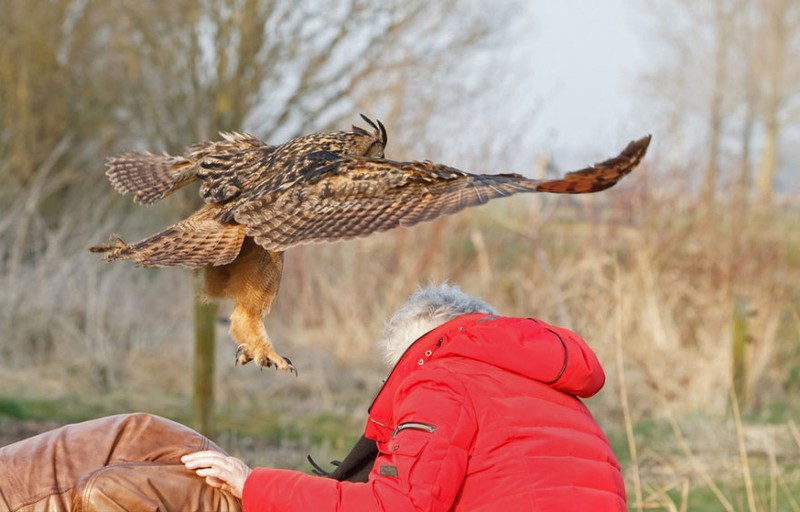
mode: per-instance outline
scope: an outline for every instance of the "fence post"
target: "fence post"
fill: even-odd
[[[193,384],[192,422],[195,429],[202,434],[208,437],[213,435],[214,386],[215,348],[215,323],[219,303],[205,300],[202,296],[203,277],[195,278],[194,321],[194,332],[195,336],[194,351]]]
[[[746,360],[747,354],[747,347],[749,335],[748,330],[748,316],[750,314],[746,298],[739,296],[735,296],[733,306],[732,331],[731,345],[732,355],[732,377],[733,389],[740,403],[744,406],[750,405],[749,394],[747,387],[747,364]]]

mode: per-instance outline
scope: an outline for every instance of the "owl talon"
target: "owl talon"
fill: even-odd
[[[294,365],[292,364],[291,360],[283,356],[276,354],[273,355],[275,356],[265,355],[261,358],[255,358],[256,362],[262,369],[265,367],[288,372],[293,373],[297,376],[298,372]]]
[[[298,376],[298,372],[296,368],[288,357],[282,356],[285,362],[288,363],[289,367],[287,368],[287,372],[294,373],[296,377]]]
[[[266,353],[262,355],[254,357],[250,348],[245,344],[240,344],[237,349],[235,359],[235,365],[244,365],[251,361],[255,361],[261,370],[265,367],[289,372],[298,375],[297,369],[295,368],[290,359],[281,356],[273,352],[272,354]]]
[[[246,344],[240,344],[237,349],[235,356],[235,365],[240,365],[238,364],[244,365],[254,359],[250,354],[250,352]]]

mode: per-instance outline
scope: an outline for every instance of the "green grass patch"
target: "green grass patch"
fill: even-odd
[[[357,420],[350,416],[337,414],[328,411],[305,416],[296,416],[276,408],[258,411],[236,411],[223,408],[217,412],[215,429],[218,434],[257,438],[271,444],[288,443],[309,446],[327,444],[337,447],[347,447],[358,439],[363,429],[363,420]]]
[[[71,395],[54,399],[34,399],[11,397],[0,397],[0,416],[15,419],[48,420],[53,420],[67,422],[73,422],[82,421],[100,416],[105,414],[105,409],[102,405],[95,403],[87,403],[82,397]]]
[[[750,510],[747,488],[743,485],[734,485],[716,482],[717,487],[716,491],[708,486],[695,483],[689,487],[686,496],[682,496],[682,489],[674,488],[666,492],[666,498],[662,497],[659,501],[663,502],[664,510],[668,509],[667,502],[671,501],[676,510],[701,511],[725,511],[728,504],[735,510]],[[798,487],[786,487],[765,477],[753,479],[752,501],[755,505],[755,510],[767,510],[777,512],[796,512]],[[628,492],[629,504],[633,503],[633,496]]]

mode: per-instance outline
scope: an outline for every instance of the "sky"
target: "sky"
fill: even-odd
[[[475,147],[490,146],[488,155],[478,151],[476,172],[534,172],[542,157],[551,157],[556,172],[579,168],[615,155],[629,142],[654,131],[652,108],[647,107],[645,94],[635,86],[647,67],[643,49],[646,38],[633,18],[642,11],[632,0],[521,0],[507,3],[517,9],[506,23],[507,31],[496,45],[488,45],[484,50],[472,49],[465,56],[463,74],[455,74],[460,82],[474,82],[476,95],[457,96],[457,102],[440,106],[440,110],[432,113],[429,123],[436,127],[434,133],[459,134],[445,136],[444,140],[456,141],[453,146],[434,137],[435,147],[421,150],[434,152],[424,158],[445,158],[451,165],[468,167],[475,162],[468,153]],[[478,8],[484,9],[488,2],[476,1]],[[440,129],[439,123],[451,123],[448,129]]]
[[[654,47],[647,31],[653,19],[648,19],[641,4],[630,0],[530,0],[525,4],[532,29],[524,36],[530,39],[521,43],[532,62],[530,79],[537,94],[544,94],[542,108],[533,124],[536,139],[544,142],[557,158],[561,155],[573,165],[588,157],[605,154],[630,140],[658,130],[658,115],[653,107],[653,99],[648,97],[640,80],[652,66],[651,60],[659,57],[647,54]],[[800,183],[797,160],[800,155],[795,141],[800,141],[800,125],[784,126],[781,143],[776,189],[786,191],[798,190]],[[659,147],[658,133],[654,133],[654,143],[650,153],[655,155]],[[756,139],[754,149],[759,152],[760,141]]]
[[[526,3],[535,24],[527,44],[534,64],[531,79],[535,89],[545,96],[534,128],[540,137],[545,138],[557,148],[572,152],[582,148],[593,153],[599,150],[606,150],[651,131],[637,105],[643,98],[635,89],[637,77],[642,75],[646,64],[641,35],[632,19],[635,14],[627,0],[534,0]]]

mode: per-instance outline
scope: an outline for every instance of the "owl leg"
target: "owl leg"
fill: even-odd
[[[242,304],[237,303],[230,317],[231,321],[230,332],[235,341],[240,342],[236,354],[236,362],[243,365],[251,361],[262,367],[274,367],[280,370],[287,371],[297,374],[297,370],[288,358],[280,356],[275,350],[268,337],[262,318],[260,310],[253,310]]]
[[[239,364],[245,364],[251,361],[262,367],[274,367],[281,370],[298,373],[290,360],[277,354],[267,334],[262,318],[264,314],[269,312],[279,288],[283,261],[283,253],[268,251],[257,245],[252,238],[246,236],[239,254],[234,261],[226,265],[206,268],[206,291],[212,296],[226,297],[235,299],[235,306],[230,318],[230,334],[238,345],[235,361]]]

